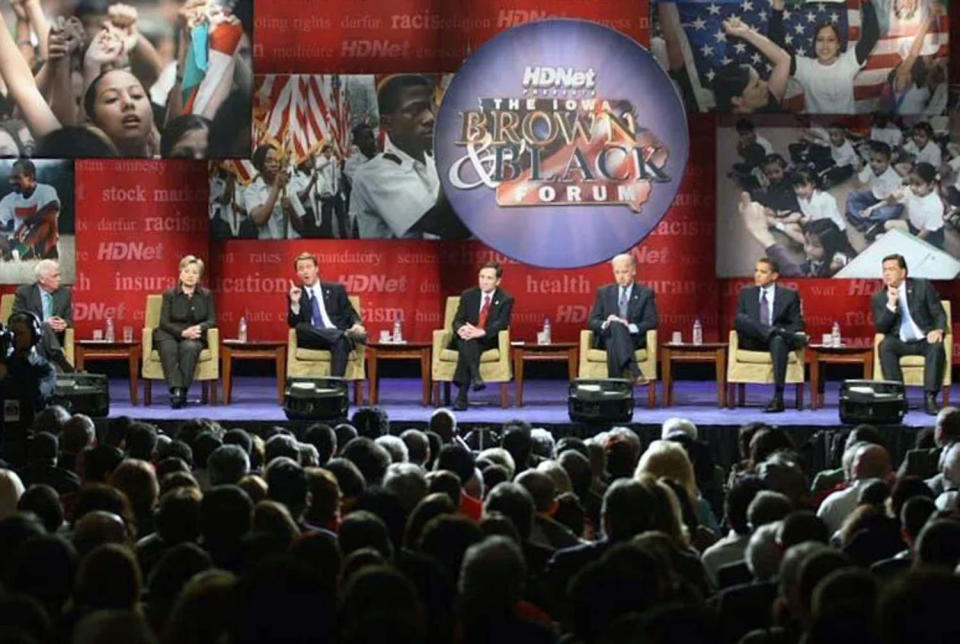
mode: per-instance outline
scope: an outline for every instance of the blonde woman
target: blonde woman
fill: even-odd
[[[698,521],[701,525],[719,534],[720,528],[713,512],[706,500],[701,497],[695,481],[692,463],[682,446],[671,441],[655,440],[648,447],[639,460],[635,473],[635,479],[645,474],[658,479],[664,478],[676,481],[686,491],[690,503],[693,507]]]
[[[164,376],[171,394],[171,407],[180,408],[186,405],[186,393],[192,382],[197,361],[206,341],[206,331],[216,324],[212,292],[198,285],[205,265],[202,260],[193,255],[187,255],[180,260],[178,286],[163,293],[160,325],[154,332],[153,341],[160,355]]]

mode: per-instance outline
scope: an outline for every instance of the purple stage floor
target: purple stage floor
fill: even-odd
[[[704,381],[683,381],[675,383],[673,407],[646,409],[646,391],[637,390],[633,423],[658,424],[673,416],[683,416],[702,426],[720,425],[735,426],[753,420],[763,419],[781,426],[825,426],[838,424],[837,393],[840,382],[827,382],[826,407],[815,411],[809,410],[809,388],[805,393],[806,410],[798,411],[794,408],[793,387],[787,387],[787,409],[784,413],[768,415],[761,412],[772,390],[766,386],[747,386],[747,407],[732,409],[718,409],[715,383]],[[200,417],[221,421],[284,421],[286,417],[277,402],[275,379],[261,377],[234,377],[231,405],[200,405],[200,386],[195,384],[190,393],[188,408],[172,410],[163,386],[154,386],[154,403],[150,407],[130,405],[128,382],[122,378],[110,380],[111,417],[125,415],[140,419],[172,421]],[[472,394],[470,410],[456,414],[463,423],[501,423],[512,418],[522,418],[534,423],[551,424],[570,423],[566,406],[567,382],[559,380],[526,380],[524,392],[525,405],[521,408],[512,406],[502,410],[499,405],[499,387],[491,386],[482,392]],[[421,382],[415,378],[382,378],[380,386],[380,406],[385,408],[392,421],[427,421],[434,408],[420,406]],[[932,417],[912,408],[902,424],[916,427],[932,425]],[[908,394],[913,405],[921,401],[920,389],[909,389]],[[510,385],[511,404],[514,398],[514,386]],[[662,399],[658,382],[658,402]]]

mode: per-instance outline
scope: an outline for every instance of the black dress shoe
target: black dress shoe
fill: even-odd
[[[936,393],[925,393],[924,409],[927,414],[936,416],[939,412],[939,410],[936,401]]]
[[[471,380],[472,391],[480,391],[485,389],[486,385],[482,378],[477,376]]]
[[[455,400],[452,408],[456,411],[464,411],[468,409],[468,401],[466,397],[458,396]]]
[[[764,413],[775,413],[784,412],[785,408],[782,396],[774,396],[768,404],[764,410]]]

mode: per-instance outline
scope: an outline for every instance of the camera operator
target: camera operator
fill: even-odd
[[[8,321],[8,329],[0,331],[0,398],[20,401],[20,418],[31,417],[33,413],[43,409],[55,392],[56,384],[56,372],[52,364],[39,353],[37,347],[42,335],[41,323],[35,314],[27,312],[16,312],[11,315]]]

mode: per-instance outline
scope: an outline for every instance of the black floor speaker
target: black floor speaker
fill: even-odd
[[[878,380],[845,380],[840,387],[839,398],[839,415],[842,423],[847,424],[869,423],[874,425],[900,423],[907,411],[907,400],[904,386],[901,382]]]
[[[349,406],[348,383],[344,378],[327,377],[329,378],[289,378],[286,383],[283,408],[288,420],[333,420],[347,417]]]
[[[570,383],[568,393],[568,411],[571,421],[592,423],[601,422],[629,422],[632,418],[634,406],[633,383],[625,379],[577,379]]]
[[[71,414],[84,414],[91,417],[105,417],[109,415],[110,407],[108,380],[107,375],[82,372],[58,374],[55,393],[50,403],[61,405]]]

